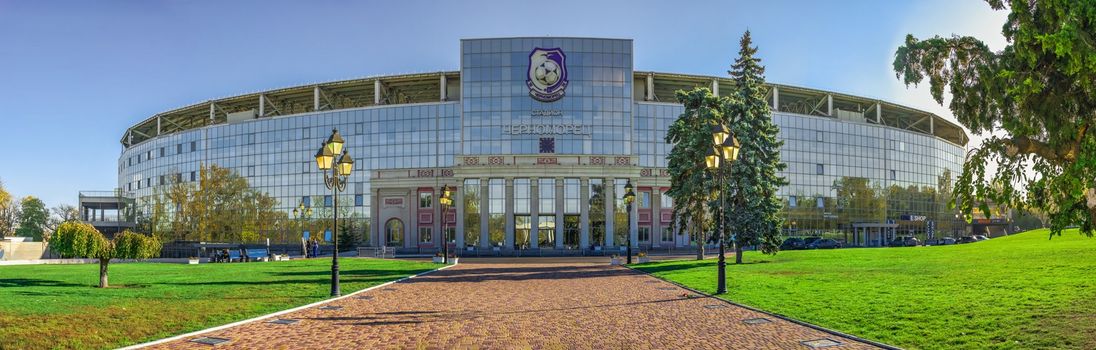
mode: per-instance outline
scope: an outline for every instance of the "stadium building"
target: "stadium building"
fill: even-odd
[[[730,78],[635,70],[633,66],[633,42],[627,39],[526,37],[461,40],[460,70],[374,77],[297,86],[211,100],[156,114],[130,127],[120,139],[124,149],[118,161],[118,186],[141,203],[169,181],[195,181],[202,164],[215,164],[235,170],[257,188],[278,199],[280,209],[331,206],[332,199],[312,155],[336,127],[357,164],[339,204],[363,222],[363,245],[394,247],[405,253],[437,252],[443,229],[463,254],[587,254],[621,249],[629,234],[641,249],[681,249],[693,244],[687,233],[670,230],[672,202],[665,194],[669,187],[666,156],[672,147],[664,141],[667,128],[684,110],[674,97],[675,90],[706,87],[721,95],[734,88]],[[880,100],[770,82],[767,95],[784,144],[781,157],[789,165],[783,175],[791,182],[778,193],[785,202],[788,235],[831,234],[845,238],[852,245],[881,245],[900,235],[954,235],[961,223],[945,205],[952,180],[960,170],[968,137],[961,127],[934,114]],[[629,179],[636,187],[637,198],[629,221],[621,195]],[[437,200],[444,185],[456,189],[454,206],[444,214]],[[307,236],[330,238],[330,233],[304,232]]]

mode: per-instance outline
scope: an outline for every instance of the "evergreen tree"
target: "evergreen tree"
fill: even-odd
[[[714,146],[710,127],[723,119],[724,100],[714,95],[706,88],[698,88],[691,91],[676,91],[677,100],[684,104],[685,110],[670,126],[667,132],[666,142],[674,145],[667,157],[671,183],[671,187],[667,194],[672,198],[674,203],[672,228],[680,232],[689,230],[697,248],[697,260],[703,259],[703,247],[710,228],[709,203],[713,197],[712,182],[704,163],[705,157]]]
[[[783,218],[779,213],[783,205],[777,194],[777,189],[788,183],[777,174],[787,166],[780,161],[779,149],[784,142],[777,138],[779,128],[773,121],[764,86],[764,68],[755,56],[758,48],[752,47],[751,32],[747,31],[740,40],[740,56],[728,72],[735,81],[735,87],[730,97],[724,100],[724,121],[739,140],[742,147],[738,159],[731,164],[728,180],[723,192],[729,196],[726,207],[727,224],[733,234],[732,240],[735,244],[736,263],[742,263],[742,246],[759,244],[765,253],[774,253],[778,250],[780,229],[783,225]]]

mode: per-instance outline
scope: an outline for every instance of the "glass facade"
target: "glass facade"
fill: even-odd
[[[128,146],[118,159],[118,187],[137,196],[139,205],[156,194],[159,186],[171,181],[197,182],[202,164],[217,164],[245,177],[253,187],[277,199],[277,208],[288,213],[299,205],[316,208],[318,220],[338,201],[341,210],[372,225],[371,237],[394,247],[412,248],[417,243],[431,245],[433,234],[445,230],[470,247],[589,249],[619,246],[627,242],[629,224],[621,194],[629,178],[639,188],[636,206],[648,216],[631,230],[639,244],[685,246],[691,242],[669,228],[668,214],[674,204],[664,193],[669,184],[665,158],[673,147],[665,142],[666,129],[684,110],[680,104],[657,101],[633,69],[632,40],[579,38],[507,38],[462,40],[459,81],[449,81],[455,101],[395,104],[260,117],[167,133]],[[781,173],[790,183],[777,193],[784,201],[788,235],[827,234],[851,234],[864,227],[886,228],[893,234],[923,235],[929,232],[953,232],[960,224],[945,206],[963,161],[964,147],[929,134],[873,123],[782,111],[772,114],[784,143],[780,156],[789,167]],[[336,127],[346,140],[346,148],[356,161],[345,193],[334,199],[311,157]],[[565,57],[566,86],[560,99],[546,103],[531,95],[532,56],[538,50],[556,50]],[[437,223],[440,181],[455,187],[454,212],[446,228]],[[415,92],[395,83],[382,93],[397,99]]]

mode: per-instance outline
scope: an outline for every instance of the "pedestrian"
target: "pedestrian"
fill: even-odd
[[[305,254],[304,252],[306,258],[310,258],[314,257],[312,253],[313,249],[313,241],[310,239],[306,241],[306,249]]]

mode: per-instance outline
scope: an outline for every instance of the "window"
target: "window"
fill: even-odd
[[[325,195],[324,198],[324,207],[330,207],[333,205],[332,196],[330,195]]]
[[[145,187],[148,188],[146,187],[150,187],[152,186],[151,183],[152,178],[148,178],[146,179],[146,183]]]
[[[581,223],[581,219],[580,215],[565,215],[563,224],[564,236],[564,246],[568,249],[573,249],[579,246],[580,242]]]
[[[310,128],[306,127],[305,127],[303,128],[302,129],[302,139],[305,139],[310,138]]]
[[[816,164],[816,174],[819,175],[824,175],[824,168],[823,164]]]
[[[309,161],[305,161],[307,162],[303,162],[302,165],[301,170],[302,168],[302,173],[308,173],[310,169],[310,167],[313,163]]]
[[[549,248],[555,246],[555,216],[538,216],[539,223],[538,226],[538,248]]]
[[[464,243],[468,246],[473,246],[477,245],[481,233],[480,216],[480,184],[479,179],[465,179],[462,197],[464,208]]]
[[[514,244],[516,249],[527,249],[530,245],[530,234],[531,230],[530,221],[530,216],[526,215],[515,215],[514,219],[515,221],[515,240]]]
[[[672,242],[673,240],[673,232],[672,227],[666,226],[667,227],[662,227],[661,240],[663,242]]]
[[[301,202],[304,206],[304,207],[309,208],[311,207],[311,197],[309,196],[303,196]]]
[[[151,160],[152,158],[152,151],[150,150],[146,152],[146,160]]]
[[[355,204],[353,205],[360,207],[364,205],[364,195],[360,194],[356,194],[354,198],[354,199]]]
[[[159,185],[164,185],[166,184],[165,177],[164,175],[160,175],[159,178]]]
[[[673,207],[673,198],[667,194],[665,193],[661,193],[660,204],[661,208],[668,209],[674,208]]]
[[[555,179],[542,179],[544,178],[538,180],[539,207],[537,211],[541,214],[553,214],[556,212],[555,203]]]
[[[387,246],[403,246],[403,233],[404,227],[402,221],[394,218],[388,220],[385,226],[385,242]]]
[[[628,241],[629,233],[629,225],[628,214],[626,210],[626,206],[623,199],[623,195],[625,192],[625,187],[628,179],[615,179],[614,196],[613,218],[614,222],[614,245],[621,246],[626,246]]]
[[[128,191],[132,191],[132,183],[127,183],[127,189]]]
[[[196,173],[195,171],[191,171],[190,174],[190,181],[193,182],[197,181],[196,177]]]
[[[190,150],[191,152],[195,152],[197,149],[197,145],[196,141],[191,141],[190,144]]]
[[[176,154],[181,154],[183,151],[183,144],[179,143],[181,144],[177,144],[176,150]]]
[[[640,242],[644,242],[648,243],[650,242],[650,238],[651,228],[649,227],[639,227],[638,230],[638,241]]]
[[[650,209],[651,207],[651,193],[648,191],[642,191],[644,192],[640,192],[639,208],[646,209]]]
[[[505,241],[505,226],[506,222],[505,211],[505,184],[504,179],[495,178],[488,181],[488,202],[489,206],[488,211],[488,236],[490,245],[495,246],[502,246]]]
[[[246,137],[247,144],[255,144],[256,142],[256,137],[255,133],[248,133]]]
[[[825,206],[825,202],[823,197],[817,197],[816,200],[816,207],[819,208],[824,208]]]
[[[580,181],[576,178],[568,178],[564,180],[564,214],[581,214],[580,207]]]
[[[604,179],[589,179],[589,206],[590,244],[593,246],[602,246],[605,244],[606,222],[606,191]]]
[[[816,141],[819,142],[823,142],[824,140],[824,135],[823,131],[816,131]]]
[[[795,196],[789,196],[788,201],[788,205],[790,208],[794,208],[797,207],[797,197]]]
[[[132,166],[133,164],[133,157],[129,157],[128,160],[128,166]]]
[[[889,179],[892,180],[896,180],[896,171],[894,170],[890,170],[889,173]]]
[[[419,235],[419,243],[432,243],[432,227],[420,227],[418,231]]]
[[[355,134],[363,134],[364,132],[364,123],[356,123],[354,129]]]
[[[255,166],[248,166],[247,171],[247,176],[252,177],[256,176],[255,175]]]
[[[164,157],[165,155],[165,149],[164,147],[160,147],[159,150],[159,157]]]
[[[418,208],[432,208],[433,199],[432,201],[433,193],[431,192],[419,192],[419,203]]]
[[[513,195],[514,199],[513,203],[514,207],[513,212],[516,214],[529,214],[530,212],[531,188],[530,179],[526,178],[518,178],[513,180]]]

